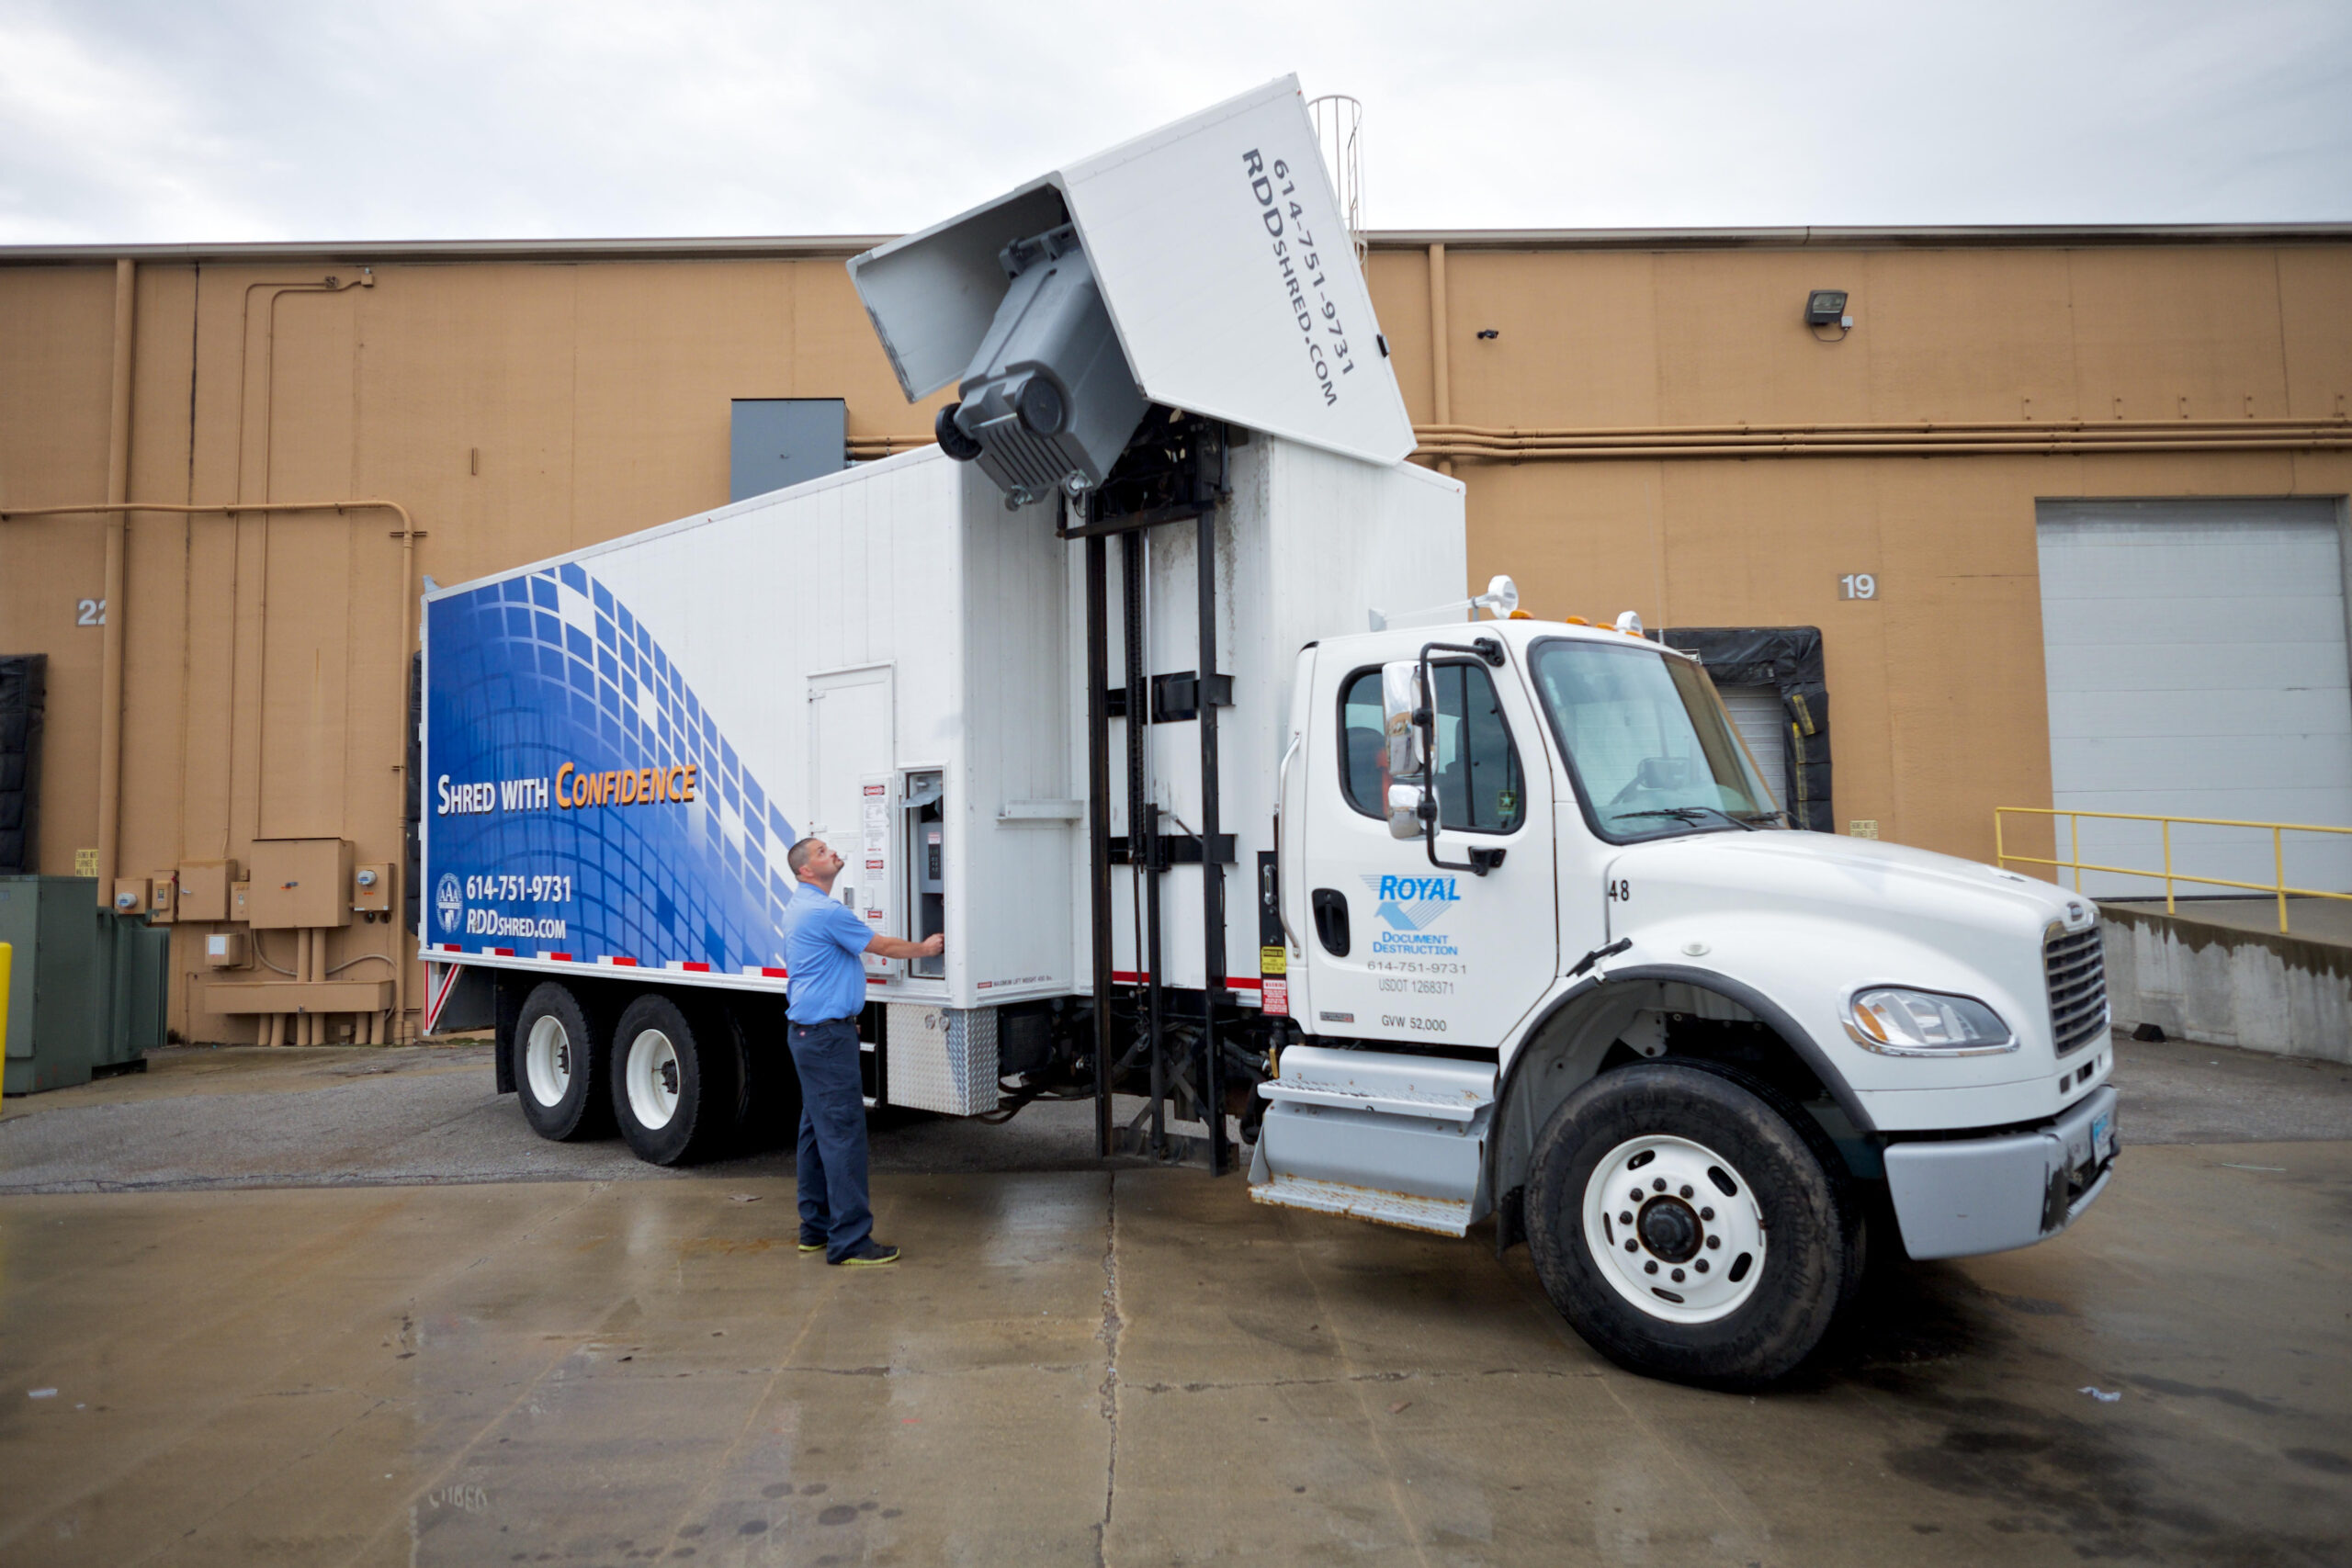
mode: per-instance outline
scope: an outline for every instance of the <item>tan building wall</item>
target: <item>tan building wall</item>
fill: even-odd
[[[2048,804],[2050,784],[2034,530],[2040,498],[2324,495],[2352,492],[2352,230],[2185,233],[1777,235],[1380,236],[1369,259],[1375,304],[1429,460],[1450,460],[1469,487],[1472,580],[1508,570],[1536,614],[1605,619],[1631,607],[1650,626],[1818,626],[1826,641],[1838,821],[1875,820],[1883,837],[1987,859],[1994,805]],[[392,500],[415,519],[413,570],[447,584],[632,531],[727,500],[730,398],[842,397],[860,455],[928,434],[931,412],[905,406],[840,265],[865,243],[137,252],[128,493],[134,501],[195,504]],[[345,836],[361,863],[401,859],[402,653],[415,610],[393,513],[324,510],[262,515],[130,514],[119,615],[124,648],[119,874],[250,853],[254,838]],[[104,519],[16,514],[15,509],[107,501],[116,276],[113,254],[0,250],[0,652],[51,655],[40,865],[62,873],[98,840],[102,637],[75,609],[104,592]],[[176,932],[173,1023],[194,1039],[253,1038],[254,1022],[201,1010],[196,929]],[[357,924],[330,934],[324,966],[356,979],[388,975],[395,927]],[[1849,289],[1852,333],[1826,343],[1799,318],[1809,288]],[[1840,575],[1874,572],[1877,600],[1840,601]],[[269,961],[295,967],[293,933],[269,932]]]

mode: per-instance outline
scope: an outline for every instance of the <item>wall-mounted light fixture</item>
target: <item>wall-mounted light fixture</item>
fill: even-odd
[[[1809,293],[1804,313],[1805,323],[1812,326],[1829,325],[1850,326],[1851,322],[1846,312],[1849,297],[1847,290],[1815,289]]]

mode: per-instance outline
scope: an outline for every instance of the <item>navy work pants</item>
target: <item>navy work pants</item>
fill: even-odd
[[[798,1132],[797,1178],[801,1238],[806,1242],[825,1241],[828,1261],[838,1263],[871,1236],[872,1220],[868,1194],[868,1153],[857,1028],[854,1021],[842,1020],[813,1024],[791,1023],[788,1041],[802,1089],[803,1111]]]

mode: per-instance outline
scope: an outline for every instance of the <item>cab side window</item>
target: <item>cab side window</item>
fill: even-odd
[[[1523,818],[1523,795],[1520,761],[1491,678],[1484,667],[1464,661],[1435,664],[1436,775],[1442,826],[1449,829],[1499,833],[1515,832]],[[1379,669],[1357,671],[1343,686],[1341,703],[1341,763],[1343,791],[1351,806],[1367,816],[1385,817],[1387,779]]]

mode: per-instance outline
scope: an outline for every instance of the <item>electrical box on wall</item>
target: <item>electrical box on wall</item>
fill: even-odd
[[[384,914],[390,912],[393,883],[393,869],[390,864],[379,863],[357,866],[353,874],[351,906],[353,911],[371,915]]]
[[[239,862],[232,859],[186,862],[176,869],[177,903],[176,919],[182,921],[216,921],[243,918],[242,911],[232,916],[230,887],[240,880]]]
[[[207,933],[204,940],[204,957],[207,967],[214,969],[233,969],[248,967],[250,964],[249,933],[243,931],[219,931]]]
[[[246,881],[236,881],[230,886],[230,919],[242,922],[250,920],[250,883]]]
[[[125,915],[138,915],[145,913],[150,907],[152,893],[150,882],[143,878],[118,878],[114,884],[112,906],[116,913]]]
[[[281,839],[254,840],[245,919],[256,929],[303,929],[348,926],[352,911],[347,893],[353,883],[353,846],[342,839]]]
[[[168,924],[175,920],[177,901],[175,874],[167,870],[155,873],[150,880],[150,895],[148,909],[151,923]]]

